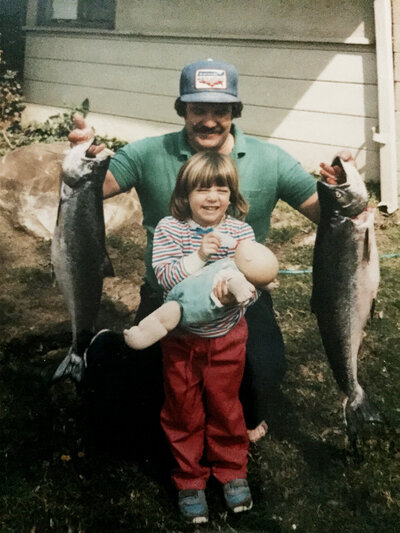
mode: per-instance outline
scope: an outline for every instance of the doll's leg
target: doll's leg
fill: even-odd
[[[144,349],[158,341],[165,336],[178,325],[181,317],[181,308],[178,302],[174,301],[170,301],[164,304],[142,320],[137,326],[133,326],[128,330],[123,331],[126,344],[132,348],[137,349]]]
[[[267,424],[264,420],[255,428],[247,431],[248,436],[250,441],[251,442],[255,443],[256,442],[266,435],[268,431],[268,426]]]

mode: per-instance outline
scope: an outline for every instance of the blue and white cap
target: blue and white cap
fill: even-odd
[[[180,100],[185,102],[231,103],[240,101],[237,94],[238,86],[238,73],[235,66],[221,61],[215,61],[211,59],[195,61],[185,66],[182,71],[180,81]]]

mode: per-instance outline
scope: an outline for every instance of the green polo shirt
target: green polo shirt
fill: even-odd
[[[169,209],[169,202],[175,185],[176,177],[181,166],[194,153],[190,146],[184,129],[163,136],[146,138],[127,145],[120,149],[111,160],[109,168],[123,192],[135,187],[143,210],[143,224],[147,232],[147,245],[145,254],[146,278],[154,288],[159,288],[151,266],[153,237],[155,228],[160,219],[170,214]],[[235,139],[234,149],[230,154],[237,167],[240,181],[240,191],[251,207],[245,221],[253,227],[257,242],[264,242],[269,231],[271,212],[280,198],[296,209],[316,191],[316,180],[302,168],[300,164],[283,150],[274,145],[244,134],[235,124],[231,129]]]

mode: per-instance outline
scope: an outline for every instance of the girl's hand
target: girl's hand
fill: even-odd
[[[213,293],[216,297],[221,303],[223,305],[237,304],[238,303],[235,297],[228,289],[228,282],[224,279],[220,279],[215,285],[213,289]]]
[[[200,248],[198,252],[199,256],[202,261],[207,262],[212,254],[216,253],[221,245],[221,237],[214,232],[210,232],[212,233],[205,234],[203,237]]]

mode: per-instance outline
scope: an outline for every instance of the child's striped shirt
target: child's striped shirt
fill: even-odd
[[[152,263],[155,274],[160,285],[164,290],[164,297],[176,285],[207,264],[228,257],[233,258],[236,246],[240,241],[249,239],[255,240],[254,233],[251,227],[246,223],[229,216],[215,228],[211,228],[217,231],[222,238],[222,243],[217,253],[213,254],[206,264],[197,257],[196,270],[189,269],[188,256],[193,256],[200,248],[204,230],[191,221],[181,221],[169,216],[162,219],[158,224],[155,231],[153,245],[153,258]],[[222,319],[191,326],[186,328],[191,332],[206,337],[218,337],[224,335],[234,327],[244,315],[245,308],[237,306],[226,306],[226,313]]]

